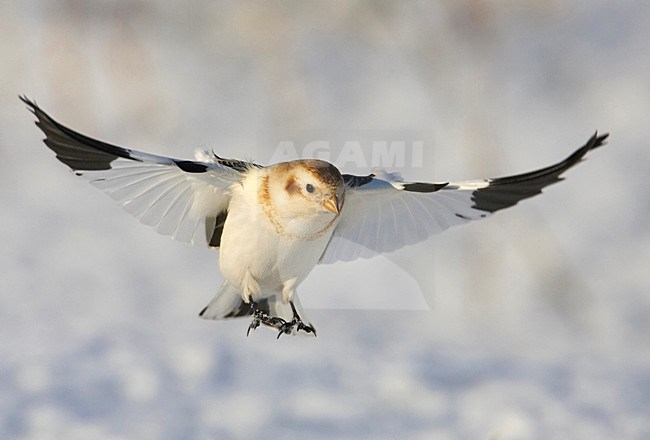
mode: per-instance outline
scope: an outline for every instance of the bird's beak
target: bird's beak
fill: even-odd
[[[323,204],[326,209],[331,212],[337,215],[338,215],[340,211],[339,206],[338,199],[339,198],[335,195],[326,200]]]

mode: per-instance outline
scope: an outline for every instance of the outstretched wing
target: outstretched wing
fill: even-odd
[[[47,135],[43,142],[55,152],[58,159],[72,169],[76,175],[85,177],[95,186],[103,190],[144,224],[154,227],[158,232],[184,242],[206,242],[212,246],[218,246],[230,199],[228,188],[232,183],[240,181],[248,168],[254,164],[204,155],[203,160],[191,161],[174,159],[145,153],[112,145],[86,136],[61,125],[30,100],[23,96],[19,97],[37,117],[36,125]]]
[[[405,182],[397,175],[381,172],[365,176],[343,175],[348,186],[340,220],[321,258],[320,263],[331,263],[337,261],[349,261],[361,257],[371,257],[379,253],[392,251],[407,245],[414,244],[450,227],[485,217],[497,211],[515,205],[521,200],[540,194],[545,187],[561,180],[564,172],[582,160],[587,152],[604,144],[609,134],[599,135],[595,133],[588,142],[563,161],[542,169],[518,175],[491,179],[457,182],[433,183]]]

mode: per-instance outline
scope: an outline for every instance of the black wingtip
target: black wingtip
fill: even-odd
[[[605,133],[601,135],[598,134],[598,131],[596,131],[587,142],[581,149],[586,152],[607,144],[607,140],[609,136],[609,133]]]
[[[22,94],[23,95],[18,95],[19,99],[25,104],[27,105],[29,110],[33,113],[35,113],[38,108],[38,107],[35,101],[30,100],[26,95]]]
[[[515,205],[521,200],[540,194],[545,187],[563,180],[562,174],[582,160],[588,152],[605,144],[609,134],[598,135],[597,130],[588,141],[564,160],[551,166],[534,171],[511,176],[502,177],[489,180],[489,186],[475,190],[471,196],[474,203],[473,208],[489,212],[494,212]]]
[[[605,133],[599,136],[597,131],[596,131],[590,140],[591,144],[593,140],[593,144],[590,149],[594,149],[603,145],[606,145],[609,137],[609,133]]]
[[[568,157],[564,162],[565,168],[567,169],[574,165],[583,159],[586,154],[590,151],[595,149],[603,145],[606,145],[609,134],[608,132],[600,136],[597,131],[596,131],[587,142]]]

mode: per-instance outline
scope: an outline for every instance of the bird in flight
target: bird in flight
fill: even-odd
[[[378,170],[368,175],[342,174],[332,163],[313,159],[297,160],[265,166],[246,161],[223,158],[208,150],[197,150],[195,160],[180,160],[146,153],[113,145],[88,137],[57,122],[27,97],[19,96],[37,118],[36,125],[45,133],[44,143],[75,173],[104,191],[127,211],[162,234],[184,242],[205,244],[220,251],[219,266],[224,280],[217,294],[198,315],[206,319],[253,317],[246,334],[263,324],[278,330],[278,336],[303,332],[316,335],[315,327],[308,321],[300,304],[296,289],[318,263],[330,263],[372,256],[414,244],[452,226],[487,217],[524,199],[540,194],[545,187],[562,180],[561,174],[582,160],[586,153],[604,144],[609,134],[595,135],[563,161],[535,171],[499,178],[452,182],[427,183],[404,181],[399,174]]]

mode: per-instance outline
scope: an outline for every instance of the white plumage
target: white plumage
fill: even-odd
[[[220,268],[224,281],[216,296],[199,314],[207,319],[253,316],[249,331],[262,324],[279,329],[279,335],[302,331],[316,334],[300,306],[296,290],[317,263],[330,263],[370,257],[416,243],[451,226],[479,219],[540,193],[543,188],[562,179],[560,175],[583,159],[587,152],[604,144],[608,135],[594,134],[587,143],[562,162],[532,172],[499,178],[461,182],[422,183],[404,181],[399,174],[378,170],[366,176],[342,175],[334,165],[321,160],[299,160],[263,166],[250,162],[222,158],[205,150],[198,150],[195,161],[179,160],[140,152],[108,144],[83,135],[58,123],[27,98],[21,97],[37,117],[37,124],[46,135],[44,142],[73,171],[104,191],[143,223],[152,226],[160,233],[185,242],[205,243],[220,250]]]

